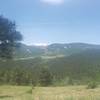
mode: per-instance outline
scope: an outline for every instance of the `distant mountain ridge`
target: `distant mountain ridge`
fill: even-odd
[[[45,46],[35,46],[37,45],[30,46],[23,44],[21,44],[20,48],[17,49],[15,53],[15,56],[18,58],[34,57],[38,57],[45,56],[43,57],[51,56],[49,57],[56,56],[54,57],[59,56],[69,56],[73,54],[79,53],[89,49],[100,49],[100,45],[96,45],[83,43],[72,43],[66,44],[68,43],[64,44],[57,43],[53,44]]]

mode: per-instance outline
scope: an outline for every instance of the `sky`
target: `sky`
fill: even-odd
[[[100,0],[0,0],[0,14],[8,18],[13,21],[16,21],[17,26],[17,30],[19,30],[23,36],[23,43],[30,45],[36,44],[39,45],[44,45],[54,43],[66,43],[79,42],[95,44],[100,44]]]

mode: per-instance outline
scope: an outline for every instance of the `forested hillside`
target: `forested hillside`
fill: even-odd
[[[58,74],[56,75],[60,77],[61,80],[63,78],[61,77],[66,78],[70,78],[74,81],[78,81],[83,83],[87,82],[91,80],[100,81],[100,49],[91,49],[77,54],[71,55],[72,56],[62,58],[54,59],[48,62],[49,67],[53,73]]]
[[[38,57],[33,59],[13,60],[1,60],[0,63],[0,83],[3,84],[17,84],[19,85],[34,84],[34,85],[41,84],[39,83],[41,79],[41,75],[43,75],[43,78],[47,78],[48,79],[49,76],[50,80],[52,80],[52,84],[57,84],[61,82],[65,84],[66,85],[70,83],[71,84],[86,84],[90,81],[95,81],[100,82],[100,49],[99,48],[95,49],[89,49],[82,52],[78,53],[68,56],[59,58],[47,59],[42,59],[42,57]],[[45,75],[44,75],[42,70],[45,69],[43,68],[47,69],[45,70],[47,74]],[[46,77],[47,75],[48,77]],[[49,73],[51,74],[48,74]]]

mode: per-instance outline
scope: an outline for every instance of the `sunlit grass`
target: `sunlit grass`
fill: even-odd
[[[86,89],[86,86],[69,86],[67,87],[46,87],[48,88],[44,87],[38,87],[34,89],[36,90],[33,90],[33,93],[35,100],[100,100],[100,88],[94,89]]]
[[[86,89],[86,86],[75,86],[59,87],[34,87],[32,91],[32,89],[31,86],[0,86],[0,100],[100,100],[100,89],[99,87],[95,89]]]
[[[32,93],[29,91],[31,91],[31,87],[25,86],[0,86],[0,100],[33,100],[32,97]]]

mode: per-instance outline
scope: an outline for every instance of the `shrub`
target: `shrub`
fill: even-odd
[[[43,67],[41,70],[39,80],[40,85],[43,86],[48,86],[52,84],[53,78],[53,77],[48,68]]]
[[[87,87],[87,89],[94,89],[98,87],[97,83],[95,82],[90,82]]]

